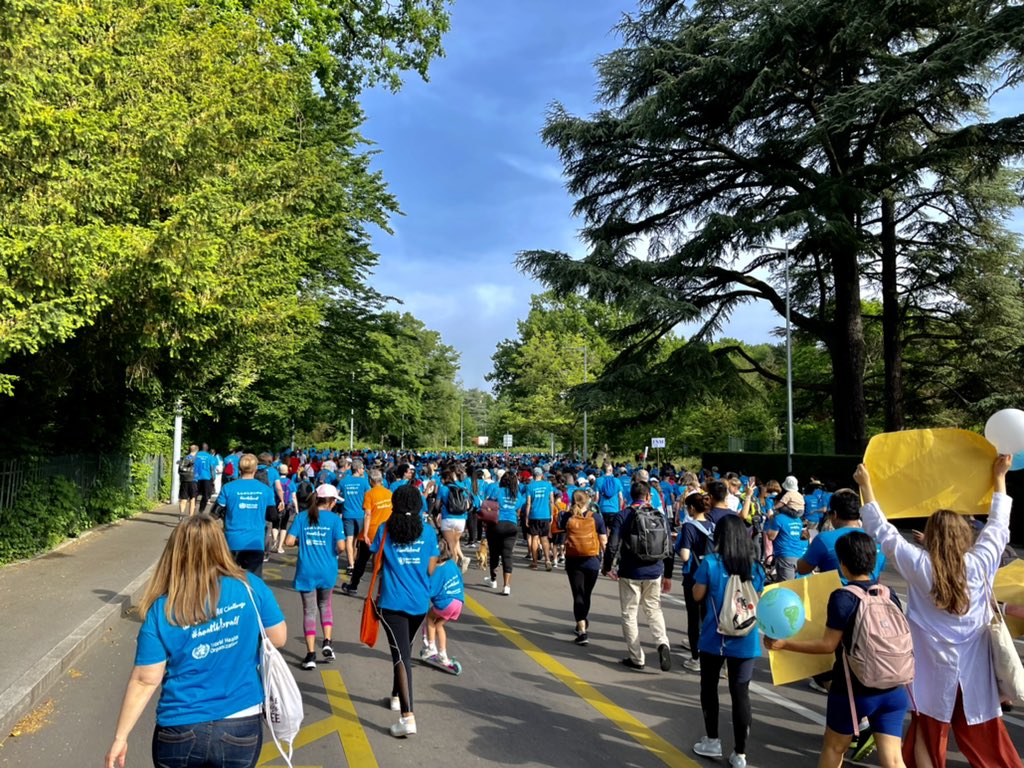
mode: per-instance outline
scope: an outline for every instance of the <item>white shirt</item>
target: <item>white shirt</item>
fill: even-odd
[[[1009,515],[1013,500],[1004,494],[994,493],[987,523],[965,558],[970,607],[965,615],[957,616],[938,608],[932,599],[932,564],[927,551],[907,542],[895,527],[889,523],[877,503],[866,504],[861,511],[865,531],[874,538],[908,584],[909,591],[907,613],[914,645],[915,660],[914,699],[919,712],[945,723],[951,722],[958,686],[962,691],[964,711],[968,725],[976,725],[1001,716],[1000,702],[991,662],[990,640],[987,627],[992,614],[988,597],[1001,555],[1009,540]]]

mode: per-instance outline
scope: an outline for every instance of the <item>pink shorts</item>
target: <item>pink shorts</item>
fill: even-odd
[[[449,605],[443,609],[432,608],[432,611],[437,618],[448,621],[457,621],[461,615],[463,605],[463,601],[454,598]]]

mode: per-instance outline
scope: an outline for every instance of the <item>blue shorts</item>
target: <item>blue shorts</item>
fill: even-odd
[[[362,523],[362,519],[354,518],[343,518],[344,533],[346,537],[356,537],[358,534]]]
[[[854,702],[859,719],[867,717],[873,732],[900,738],[902,737],[905,716],[910,705],[909,697],[904,685],[890,690],[866,696],[854,696]],[[833,731],[842,735],[852,735],[854,731],[848,696],[829,693],[827,700],[826,725]]]

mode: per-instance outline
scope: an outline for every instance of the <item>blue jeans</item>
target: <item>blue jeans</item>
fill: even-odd
[[[188,725],[156,727],[152,742],[152,757],[155,768],[255,768],[262,746],[262,718],[259,714],[247,717],[221,720]]]

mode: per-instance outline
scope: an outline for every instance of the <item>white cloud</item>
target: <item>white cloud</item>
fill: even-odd
[[[536,160],[518,155],[501,153],[497,156],[503,163],[517,171],[532,178],[543,181],[560,184],[564,182],[562,168],[555,164]]]
[[[483,283],[472,286],[472,292],[476,299],[480,313],[485,316],[492,317],[507,314],[516,304],[519,298],[515,289],[509,285],[501,285],[490,283]]]

